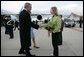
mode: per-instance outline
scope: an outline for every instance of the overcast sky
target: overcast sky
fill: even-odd
[[[28,2],[32,4],[32,13],[50,13],[50,9],[52,6],[56,6],[58,8],[58,12],[64,14],[66,13],[67,14],[71,12],[76,12],[80,14],[83,14],[83,1],[1,1],[1,9],[4,9],[11,12],[16,13],[18,14],[23,6],[24,6],[24,3]]]

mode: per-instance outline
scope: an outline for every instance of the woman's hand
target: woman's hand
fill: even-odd
[[[39,24],[39,28],[43,28],[43,24]]]

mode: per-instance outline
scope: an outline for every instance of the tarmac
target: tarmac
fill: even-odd
[[[65,28],[64,26],[63,35],[63,45],[59,46],[59,56],[83,56],[83,28]],[[32,48],[31,52],[30,50],[31,54],[35,54],[37,56],[54,56],[51,54],[53,54],[52,39],[50,34],[50,37],[48,37],[48,31],[44,29],[37,29],[39,30],[34,29],[35,38],[36,44],[36,45],[40,47],[41,48],[37,49],[31,46],[31,50]],[[14,31],[14,39],[9,39],[9,35],[5,35],[4,31],[5,33],[5,28],[3,27],[1,27],[1,56],[26,56],[23,54],[18,54],[20,47],[20,41],[19,32],[16,28],[16,31]]]

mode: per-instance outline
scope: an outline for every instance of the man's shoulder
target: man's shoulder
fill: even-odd
[[[24,14],[29,15],[29,13],[25,10],[23,10],[19,13],[24,15],[26,15]]]
[[[20,13],[25,13],[27,11],[23,10],[19,13],[22,14]]]

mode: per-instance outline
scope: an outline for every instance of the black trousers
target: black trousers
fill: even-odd
[[[80,23],[79,27],[82,28],[82,23]]]
[[[8,29],[10,38],[14,38],[13,29],[13,27],[12,26],[8,26]]]
[[[22,52],[20,53],[26,52],[26,55],[30,55],[30,51],[29,47],[30,47],[26,41],[20,36],[21,47],[19,53]]]
[[[14,30],[16,30],[16,28],[19,30],[18,26],[15,26]]]
[[[30,47],[28,39],[29,38],[27,34],[29,32],[25,33],[27,32],[23,33],[25,32],[21,29],[20,30],[20,39],[21,47],[19,52],[22,52],[22,54],[25,50],[27,56],[28,55],[29,56],[30,55],[30,51],[29,47]]]
[[[22,44],[19,52],[19,53],[21,52],[23,52],[21,53],[26,52],[26,55],[30,55],[30,50],[28,45],[26,44],[28,43],[23,43],[23,46]]]
[[[9,34],[8,29],[8,25],[5,25],[5,34]]]
[[[57,33],[52,33],[52,40],[53,50],[53,54],[54,56],[58,56],[59,55],[59,51],[58,47],[59,43],[60,32],[55,32]]]
[[[62,45],[63,40],[62,37],[63,39],[62,34],[62,32],[63,31],[59,32],[59,41],[58,39],[59,43],[58,45]]]

